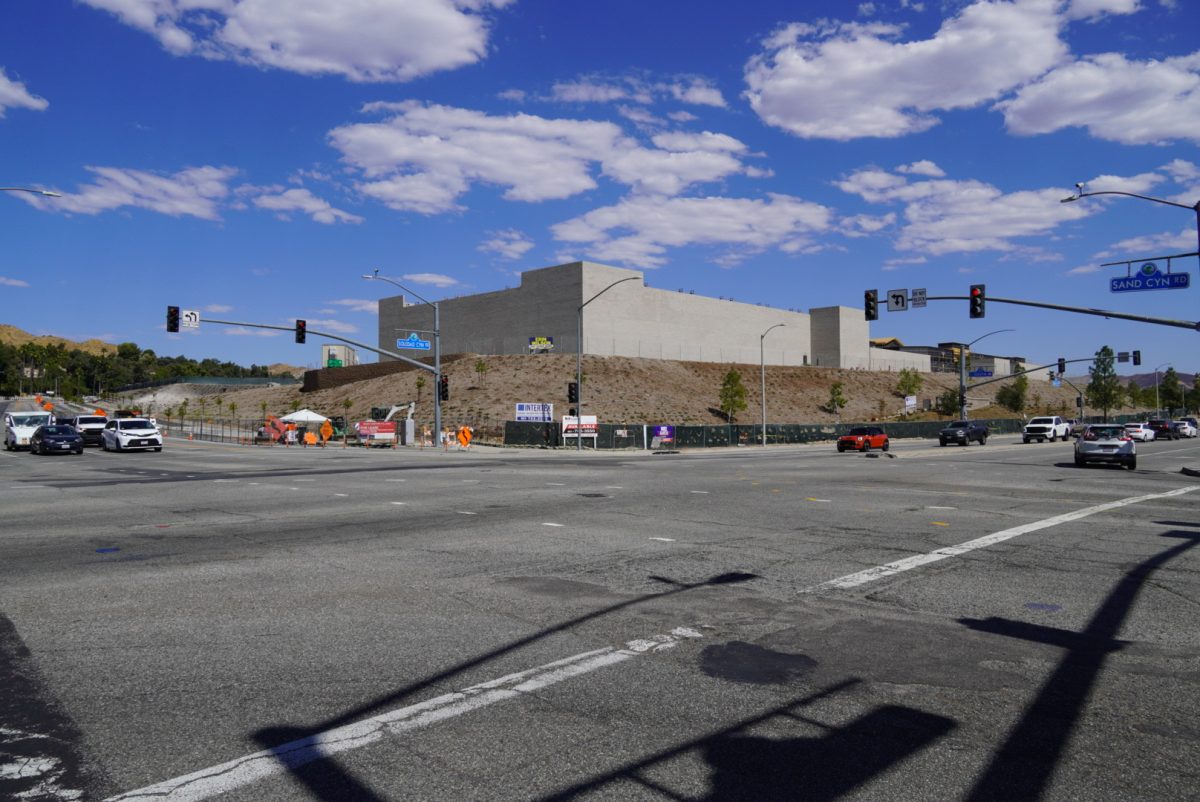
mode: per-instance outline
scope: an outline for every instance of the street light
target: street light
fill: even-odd
[[[434,427],[438,437],[442,436],[442,416],[440,392],[439,392],[441,376],[440,355],[440,315],[438,303],[428,301],[418,294],[396,281],[387,277],[378,275],[379,271],[375,269],[373,274],[361,276],[365,280],[381,280],[391,284],[410,294],[420,301],[432,307],[434,315],[433,331],[434,337],[434,372],[435,379],[433,386],[434,412],[435,416]]]
[[[959,372],[959,391],[960,420],[967,420],[966,397],[966,375],[965,366],[966,362],[965,355],[967,350],[976,343],[985,338],[994,334],[1005,332],[1014,332],[1014,329],[1001,329],[982,335],[964,346],[960,347]]]
[[[765,335],[775,328],[786,326],[783,322],[770,327],[760,335],[760,375],[762,415],[762,446],[765,447],[767,442],[766,431],[766,405],[765,382],[765,366],[764,345]]]
[[[1169,363],[1162,363],[1154,369],[1155,375],[1156,406],[1155,415],[1157,417],[1159,416],[1161,411],[1160,407],[1159,388],[1159,369],[1163,367],[1173,366]]]
[[[1108,191],[1084,192],[1084,184],[1076,183],[1076,194],[1059,201],[1063,203],[1073,202],[1082,198],[1101,195],[1117,195],[1136,198],[1179,208],[1189,209],[1195,212],[1197,224],[1197,242],[1198,254],[1200,254],[1200,201],[1191,206],[1159,198],[1121,191]]]
[[[0,187],[0,191],[9,191],[26,192],[48,197],[62,197],[60,193],[46,190],[22,187]]]
[[[577,352],[576,381],[578,397],[576,420],[576,431],[577,451],[581,451],[582,447],[583,388],[581,362],[582,354],[582,313],[584,307],[616,285],[628,281],[640,279],[640,276],[630,276],[613,282],[584,302],[577,308]]]

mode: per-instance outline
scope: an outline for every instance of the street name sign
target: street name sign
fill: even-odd
[[[430,350],[431,346],[430,341],[421,339],[414,331],[406,338],[401,338],[396,341],[397,348],[403,348],[419,350]]]
[[[1154,262],[1145,262],[1135,275],[1110,279],[1110,291],[1116,293],[1153,290],[1178,289],[1187,289],[1190,285],[1190,273],[1183,272],[1169,273],[1162,273]]]

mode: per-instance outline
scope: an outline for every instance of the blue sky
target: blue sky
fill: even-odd
[[[1,192],[0,320],[34,333],[135,342],[165,355],[316,365],[320,340],[298,347],[287,334],[217,326],[169,336],[162,325],[167,304],[202,310],[210,318],[282,325],[304,317],[311,327],[374,343],[376,300],[396,290],[359,277],[376,269],[432,300],[516,286],[521,271],[579,259],[644,270],[651,286],[800,310],[837,304],[861,308],[863,289],[925,288],[929,295],[965,295],[970,284],[985,283],[990,295],[1185,320],[1200,319],[1193,289],[1114,294],[1108,281],[1126,271],[1100,263],[1197,251],[1197,219],[1190,210],[1113,195],[1060,203],[1073,189],[1129,191],[1191,206],[1200,200],[1200,6],[1190,0],[897,0],[818,2],[445,0],[9,0],[0,18],[0,185],[45,188],[63,197]],[[978,349],[1035,360],[1086,357],[1103,345],[1143,352],[1143,371],[1168,363],[1185,373],[1200,369],[1197,331],[990,303],[985,320],[969,320],[964,300],[882,315],[871,332],[916,344],[972,339],[1001,328]],[[1172,263],[1199,284],[1197,259]]]

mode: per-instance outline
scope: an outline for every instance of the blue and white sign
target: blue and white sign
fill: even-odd
[[[981,368],[970,371],[968,375],[972,378],[988,378],[993,376],[993,371]]]
[[[396,341],[397,348],[403,348],[419,350],[430,350],[431,346],[430,341],[421,339],[417,333],[413,332],[406,338],[401,338]]]
[[[1110,279],[1110,291],[1116,293],[1138,291],[1170,289],[1187,289],[1190,285],[1190,274],[1185,272],[1171,273],[1162,274],[1154,262],[1146,262],[1139,269],[1136,275]]]
[[[516,403],[515,408],[515,421],[544,422],[553,422],[553,409],[554,405],[551,403]]]

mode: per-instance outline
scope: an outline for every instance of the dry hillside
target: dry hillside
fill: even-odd
[[[602,422],[723,423],[717,408],[719,390],[729,365],[619,357],[584,357],[584,401],[586,414],[597,414]],[[353,420],[368,417],[371,408],[418,401],[417,420],[433,421],[432,382],[427,372],[408,369],[392,375],[357,382],[332,389],[303,393],[298,386],[233,390],[193,385],[163,387],[139,396],[132,401],[161,415],[187,397],[192,415],[197,410],[199,397],[220,395],[225,417],[230,401],[236,404],[237,418],[257,418],[264,403],[267,413],[284,414],[297,405],[328,415],[346,415]],[[442,405],[446,424],[466,423],[491,428],[513,417],[516,402],[554,402],[556,417],[567,412],[566,390],[575,373],[574,355],[507,356],[466,355],[444,365],[450,384],[450,400]],[[822,409],[834,382],[841,381],[848,403],[840,418],[847,421],[895,418],[903,409],[903,401],[895,392],[898,373],[821,368],[767,366],[768,419],[773,422],[820,423],[837,421],[835,415]],[[1073,413],[1075,392],[1067,387],[1055,388],[1042,379],[1030,379],[1028,415],[1038,412]],[[736,365],[747,391],[747,409],[738,416],[738,422],[753,423],[760,421],[760,369],[757,365]],[[991,405],[1000,382],[969,392],[973,417],[1012,417],[1011,413]],[[918,399],[933,398],[958,384],[955,374],[923,374],[924,385]],[[210,417],[216,412],[215,403],[205,406]],[[424,377],[424,387],[417,389],[418,378]],[[928,412],[916,419],[937,417]],[[479,362],[486,370],[476,371]]]

